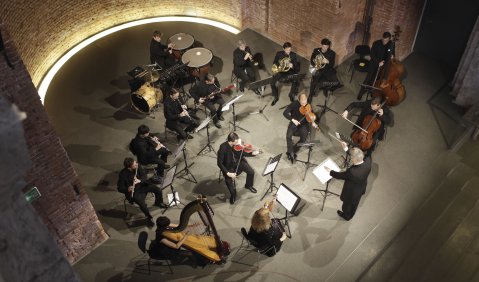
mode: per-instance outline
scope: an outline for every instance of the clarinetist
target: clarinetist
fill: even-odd
[[[196,120],[189,116],[186,106],[181,104],[179,98],[179,93],[177,89],[173,88],[168,96],[165,100],[164,105],[164,114],[166,121],[166,127],[171,130],[176,132],[178,141],[188,138],[192,140],[193,136],[189,135],[199,124]]]

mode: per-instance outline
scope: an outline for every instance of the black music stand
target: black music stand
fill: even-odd
[[[197,183],[196,179],[192,173],[189,168],[194,165],[194,162],[190,164],[189,165],[187,161],[186,150],[186,143],[187,139],[186,138],[179,146],[175,152],[174,156],[175,156],[173,163],[176,163],[179,159],[182,154],[184,162],[185,167],[181,170],[176,173],[175,176],[181,173],[183,174],[180,176],[179,177],[193,183]],[[189,175],[193,178],[191,179],[187,177]]]
[[[298,143],[297,146],[302,147],[307,147],[308,149],[308,156],[306,161],[300,160],[295,160],[298,162],[304,163],[306,167],[305,170],[303,178],[303,180],[304,182],[308,169],[314,166],[317,166],[317,164],[310,162],[311,154],[314,146],[320,142],[318,141],[312,141],[310,142],[302,143]]]
[[[226,102],[222,108],[222,112],[229,110],[230,106],[232,106],[233,111],[233,122],[231,122],[229,123],[233,124],[233,131],[237,131],[237,128],[242,130],[248,133],[250,133],[249,131],[237,125],[236,124],[237,116],[236,118],[235,107],[235,103],[245,94],[241,94],[241,95],[236,96],[231,99],[227,103]]]
[[[372,93],[373,90],[374,92],[374,90],[383,92],[383,90],[379,88],[369,85],[363,84],[361,82],[360,86],[364,88],[365,90],[366,88],[366,101],[371,97]]]
[[[166,174],[166,175],[162,184],[161,190],[163,190],[169,187],[170,187],[172,195],[172,199],[169,202],[167,206],[163,211],[162,214],[164,214],[168,208],[169,208],[174,205],[177,206],[182,203],[180,202],[179,197],[177,199],[178,192],[176,192],[172,184],[174,179],[177,167],[176,165],[171,168],[170,168]]]
[[[322,204],[321,211],[323,211],[325,202],[327,197],[331,195],[339,196],[341,196],[333,192],[329,191],[329,184],[332,179],[332,178],[329,173],[325,168],[325,165],[329,167],[333,170],[339,171],[339,168],[334,161],[332,161],[329,157],[314,169],[313,173],[323,184],[326,183],[326,185],[325,189],[313,189],[313,191],[317,191],[323,194],[323,200]]]
[[[268,78],[260,80],[250,83],[248,89],[250,90],[259,89],[260,93],[260,102],[258,111],[250,113],[250,115],[257,114],[262,114],[264,118],[268,121],[269,121],[268,117],[264,114],[264,110],[267,106],[267,102],[263,107],[263,98],[266,87],[266,85],[270,84],[272,80],[272,76]]]
[[[273,193],[274,188],[277,192],[278,188],[274,182],[274,173],[278,165],[282,155],[282,153],[279,154],[274,157],[270,157],[264,168],[263,172],[263,176],[267,176],[269,174],[271,179],[267,181],[270,183],[269,187],[264,194],[260,200],[261,201],[263,200],[268,193]]]
[[[328,103],[331,96],[333,96],[333,88],[339,85],[339,82],[335,83],[328,82],[324,82],[323,85],[327,83],[331,83],[326,85],[329,85],[325,87],[323,87],[323,90],[326,90],[326,93],[324,103],[323,105],[317,105],[321,110],[320,114],[317,121],[317,124],[319,124],[322,117],[327,111],[331,111],[337,114],[339,114],[328,106]]]
[[[292,238],[292,237],[289,224],[288,212],[292,214],[294,214],[299,203],[301,199],[298,195],[289,188],[283,183],[281,183],[277,191],[276,196],[276,201],[282,205],[285,209],[285,217],[278,219],[280,220],[284,220],[284,224],[288,229],[287,236],[288,238]]]
[[[203,152],[207,153],[210,152],[214,152],[216,156],[216,152],[212,146],[209,132],[209,124],[213,118],[207,117],[206,118],[195,130],[195,133],[199,132],[202,129],[206,127],[207,137],[207,144],[198,152],[197,156],[201,154]]]

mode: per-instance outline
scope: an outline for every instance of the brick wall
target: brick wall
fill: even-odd
[[[314,1],[304,0],[291,1],[287,0],[243,0],[243,27],[248,27],[261,32],[280,44],[286,41],[292,42],[295,50],[301,55],[309,57],[313,48],[318,47],[322,38],[326,37],[332,40],[332,48],[338,55],[337,59],[339,63],[349,56],[354,53],[354,47],[362,42],[363,31],[361,24],[363,17],[366,0],[345,1],[337,0],[318,0]],[[376,1],[371,29],[371,41],[380,38],[383,32],[387,30],[393,32],[395,26],[399,25],[403,31],[397,46],[397,53],[401,59],[410,54],[423,5],[425,0],[386,0]]]
[[[8,67],[3,57],[0,55],[0,93],[8,102],[16,104],[19,109],[27,114],[27,118],[23,122],[24,136],[32,165],[24,177],[28,187],[37,186],[43,196],[32,204],[49,230],[60,249],[71,263],[89,253],[94,247],[104,241],[107,237],[81,184],[59,139],[49,121],[36,90],[26,69],[4,25],[0,23],[0,29],[2,33],[7,53],[15,68]],[[12,147],[17,144],[7,144]]]
[[[61,55],[86,38],[110,27],[134,20],[158,16],[171,15],[190,15],[217,20],[241,28],[241,2],[233,0],[218,0],[214,1],[194,0],[179,1],[175,0],[164,0],[160,1],[146,0],[133,1],[129,0],[88,0],[78,1],[48,0],[38,1],[27,0],[23,1],[0,1],[0,15],[3,19],[32,78],[34,84],[38,85],[44,74]]]

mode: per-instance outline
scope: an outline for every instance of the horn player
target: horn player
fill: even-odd
[[[309,95],[308,98],[308,103],[311,103],[312,97],[316,95],[317,90],[322,88],[325,96],[327,96],[327,89],[320,86],[325,82],[338,82],[336,75],[336,70],[334,69],[336,53],[330,49],[331,45],[331,41],[327,38],[321,39],[321,46],[313,50],[310,60],[311,68],[313,74],[311,82]]]

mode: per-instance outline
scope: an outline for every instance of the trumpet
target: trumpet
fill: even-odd
[[[254,60],[252,54],[250,52],[246,51],[245,50],[246,54],[245,55],[249,58],[250,62],[255,66],[258,66],[259,64],[258,62]]]

